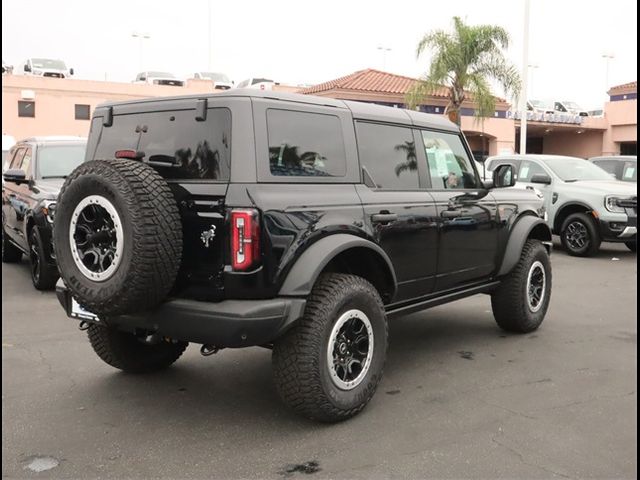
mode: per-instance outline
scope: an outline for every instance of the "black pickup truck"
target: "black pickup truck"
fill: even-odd
[[[238,89],[212,95],[153,99],[101,105],[93,114],[85,162],[66,179],[57,203],[53,241],[61,275],[56,294],[70,317],[80,320],[97,355],[111,366],[130,372],[147,372],[170,366],[191,342],[200,344],[205,356],[226,347],[260,346],[272,349],[275,385],[283,400],[300,414],[322,421],[339,421],[357,414],[371,399],[382,376],[388,345],[387,319],[477,294],[491,294],[494,316],[501,329],[527,333],[539,327],[547,311],[551,293],[550,232],[544,221],[542,202],[534,192],[508,188],[514,181],[513,165],[498,165],[492,181],[482,182],[461,130],[444,118],[401,109],[309,96]]]

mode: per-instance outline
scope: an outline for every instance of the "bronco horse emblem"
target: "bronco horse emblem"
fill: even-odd
[[[210,247],[209,246],[209,242],[215,237],[216,227],[215,225],[211,225],[211,228],[207,230],[202,232],[200,237],[206,248]]]

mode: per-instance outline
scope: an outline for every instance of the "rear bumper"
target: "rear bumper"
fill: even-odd
[[[187,299],[169,299],[153,311],[105,318],[100,318],[100,323],[128,331],[143,329],[174,339],[212,345],[218,347],[241,347],[270,344],[303,315],[306,302],[303,298],[277,297],[272,299],[260,300],[226,300],[218,303],[204,302]],[[71,296],[68,290],[60,280],[56,288],[56,294],[67,315],[71,316]]]

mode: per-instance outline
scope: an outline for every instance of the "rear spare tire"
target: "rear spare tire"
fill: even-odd
[[[60,275],[76,300],[86,309],[98,315],[116,315],[148,310],[161,302],[173,286],[181,262],[182,246],[182,229],[179,211],[169,186],[152,167],[136,161],[126,160],[100,160],[87,162],[77,167],[66,180],[58,198],[54,226],[54,246]]]

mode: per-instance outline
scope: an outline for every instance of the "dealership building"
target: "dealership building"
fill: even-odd
[[[107,101],[120,101],[162,96],[215,93],[211,82],[203,80],[188,80],[183,87],[39,77],[34,76],[3,74],[2,79],[2,132],[18,139],[36,135],[88,135],[91,112],[98,105]],[[604,104],[603,116],[591,117],[562,114],[529,114],[527,121],[527,153],[559,154],[584,157],[619,154],[637,154],[637,81],[613,87],[608,91],[609,101]],[[307,88],[277,85],[276,90],[373,103],[399,108],[405,108],[405,96],[417,79],[372,69],[366,69]],[[519,148],[520,115],[504,99],[496,98],[496,109],[492,117],[480,119],[474,116],[474,104],[468,101],[462,104],[461,126],[476,157],[517,152]],[[443,114],[448,101],[446,89],[442,88],[425,98],[418,109],[428,113]]]

